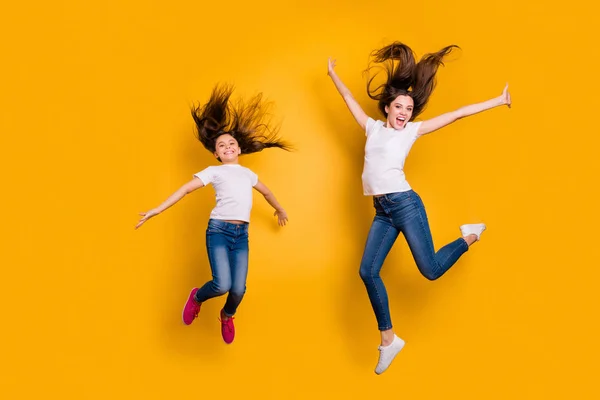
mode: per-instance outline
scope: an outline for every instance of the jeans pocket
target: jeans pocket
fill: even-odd
[[[207,234],[214,234],[225,233],[224,229],[215,224],[209,223],[206,230]]]

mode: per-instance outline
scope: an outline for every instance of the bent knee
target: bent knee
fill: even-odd
[[[232,287],[229,292],[230,294],[231,295],[239,297],[241,297],[245,294],[246,290],[246,288],[244,287],[240,288]]]
[[[375,279],[379,277],[379,273],[371,272],[370,270],[361,268],[359,271],[359,275],[362,280],[365,281],[369,281]]]
[[[230,291],[231,289],[231,284],[221,283],[214,282],[213,285],[213,291],[218,295],[223,295]]]
[[[421,274],[427,279],[430,281],[435,281],[442,275],[433,269],[420,269]]]

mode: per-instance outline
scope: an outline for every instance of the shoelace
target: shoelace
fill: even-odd
[[[197,318],[199,314],[199,312],[201,308],[201,303],[198,303],[194,301],[194,318]]]
[[[226,326],[230,333],[231,332],[233,331],[233,319],[235,319],[234,317],[230,317],[229,319],[224,321],[223,319],[219,318],[218,319],[221,323],[221,324]]]

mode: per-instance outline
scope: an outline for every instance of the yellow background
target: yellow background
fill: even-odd
[[[270,398],[417,399],[597,399],[598,315],[597,183],[598,163],[596,12],[579,0],[557,4],[539,1],[428,1],[424,2],[342,1],[81,1],[5,3],[1,8],[0,140],[2,185],[0,397],[6,399],[59,398],[70,399]],[[373,213],[370,199],[362,196],[360,180],[364,138],[326,74],[327,56],[338,58],[338,73],[371,116],[377,116],[376,105],[366,97],[363,71],[370,51],[396,39],[406,42],[420,55],[454,43],[464,49],[439,72],[438,87],[422,119],[500,94],[506,80],[511,86],[514,108],[499,108],[458,122],[417,142],[406,164],[409,181],[426,203],[436,247],[455,238],[462,223],[484,220],[489,228],[482,239],[445,277],[433,283],[421,278],[403,240],[399,239],[384,268],[395,329],[408,343],[386,374],[374,375],[379,332],[357,269]],[[279,230],[264,199],[256,195],[250,231],[251,259],[248,292],[236,318],[237,336],[231,347],[222,343],[217,316],[225,298],[206,302],[198,319],[190,328],[181,324],[181,310],[190,289],[210,278],[203,235],[214,199],[212,188],[202,189],[134,232],[137,213],[155,206],[214,159],[194,138],[189,106],[205,99],[218,81],[235,83],[237,97],[262,92],[275,103],[274,116],[283,123],[282,134],[299,148],[292,154],[273,149],[241,159],[271,188],[289,213],[290,226]]]

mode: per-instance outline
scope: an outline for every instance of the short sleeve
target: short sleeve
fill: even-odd
[[[252,187],[254,187],[258,182],[258,178],[257,174],[252,171],[248,169],[248,170],[250,177]]]
[[[371,135],[381,129],[385,124],[384,122],[380,120],[376,120],[369,117],[367,120],[366,127],[366,131],[365,133],[367,137]]]
[[[206,187],[214,181],[214,169],[211,167],[209,167],[193,175],[198,178],[203,182]]]
[[[417,138],[418,136],[418,131],[422,123],[422,121],[417,121],[419,122],[410,122],[408,126],[408,127],[410,130],[413,137]]]
[[[366,125],[366,129],[365,134],[367,136],[369,136],[373,130],[376,124],[376,121],[370,117],[368,117]]]

